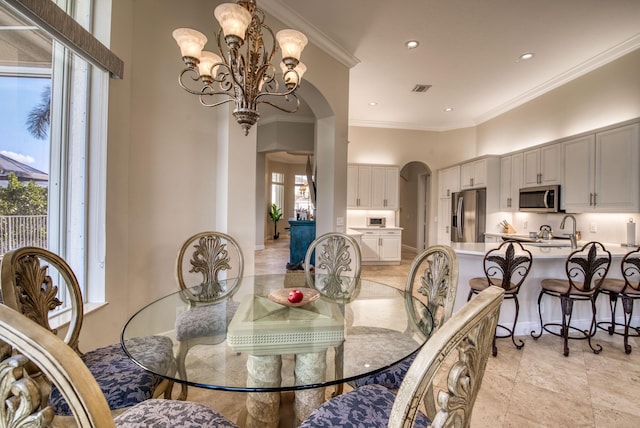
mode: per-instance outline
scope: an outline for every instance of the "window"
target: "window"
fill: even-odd
[[[271,187],[271,204],[276,204],[276,206],[282,210],[284,209],[284,174],[277,172],[272,172]]]
[[[0,114],[0,129],[11,131],[0,136],[0,159],[11,165],[17,175],[21,175],[24,184],[33,181],[46,189],[47,198],[44,227],[38,222],[38,230],[20,234],[8,233],[36,228],[21,218],[12,218],[12,227],[6,218],[0,217],[0,256],[10,249],[26,245],[43,246],[60,255],[70,264],[83,288],[84,301],[104,302],[104,280],[103,267],[104,251],[105,141],[104,128],[109,75],[55,39],[7,5],[13,2],[2,0],[0,6],[0,111],[12,114]],[[91,0],[56,0],[57,5],[75,12],[81,24],[89,22]],[[27,124],[34,121],[42,126],[31,129]],[[0,187],[5,182],[0,174]],[[28,116],[35,112],[36,119]]]

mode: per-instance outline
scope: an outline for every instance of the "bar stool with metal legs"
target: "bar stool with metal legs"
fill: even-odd
[[[635,300],[640,300],[640,248],[636,248],[625,255],[621,262],[621,270],[623,279],[606,278],[600,288],[600,292],[609,296],[609,301],[611,312],[611,322],[605,321],[597,323],[598,327],[606,329],[610,335],[616,334],[623,335],[624,339],[624,347],[626,355],[631,353],[631,347],[628,342],[628,337],[640,337],[640,326],[636,327],[631,327],[630,325],[633,313],[633,305]],[[624,324],[616,322],[615,317],[619,297],[622,301],[624,319]],[[623,327],[623,332],[616,331],[616,327]],[[633,330],[630,334],[630,329]]]
[[[531,252],[523,247],[518,241],[504,241],[498,248],[493,249],[486,253],[483,262],[485,277],[473,278],[469,280],[470,291],[467,300],[492,285],[499,286],[505,290],[504,300],[510,299],[514,301],[515,307],[515,314],[512,329],[498,323],[493,340],[492,355],[497,356],[496,338],[511,338],[512,342],[517,349],[522,349],[524,342],[520,339],[516,342],[514,333],[519,313],[518,291],[529,273],[532,263]],[[503,329],[507,334],[497,334],[497,328]]]
[[[563,337],[565,357],[569,355],[568,339],[575,339],[587,340],[592,351],[597,354],[603,349],[600,345],[593,346],[591,340],[596,331],[596,308],[595,303],[598,292],[607,274],[611,260],[611,255],[600,242],[588,242],[583,247],[572,252],[567,258],[565,265],[566,279],[543,279],[541,283],[541,289],[538,299],[538,307],[541,329],[538,335],[532,330],[531,335],[534,339],[538,339],[544,331],[557,336]],[[560,298],[562,316],[561,323],[553,322],[543,324],[541,306],[541,300],[544,295]],[[590,302],[592,314],[589,331],[571,325],[573,310],[573,304],[577,301],[585,301]],[[579,334],[569,335],[570,330]]]

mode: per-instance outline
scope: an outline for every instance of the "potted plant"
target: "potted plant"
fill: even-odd
[[[278,208],[276,204],[272,204],[271,209],[268,213],[269,216],[274,223],[274,233],[273,237],[276,241],[279,237],[279,232],[277,232],[277,223],[282,217],[282,213],[280,208]]]

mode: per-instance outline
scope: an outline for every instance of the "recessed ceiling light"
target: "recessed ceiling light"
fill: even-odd
[[[529,53],[525,53],[521,55],[520,55],[519,59],[522,60],[528,60],[534,57],[534,53],[528,52]]]
[[[416,40],[410,40],[406,42],[405,45],[408,49],[414,49],[418,47],[419,46],[419,42]]]
[[[453,110],[453,108],[449,107],[448,107],[443,110],[446,112],[452,112]]]
[[[378,104],[377,102],[373,101],[372,101],[367,104],[370,106],[377,106]]]

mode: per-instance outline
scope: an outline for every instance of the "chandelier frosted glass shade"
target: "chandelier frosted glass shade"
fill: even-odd
[[[295,91],[299,87],[303,75],[306,71],[306,66],[300,62],[301,53],[308,42],[307,37],[299,31],[287,29],[274,34],[273,30],[264,23],[264,12],[256,6],[255,0],[239,0],[237,4],[225,3],[215,8],[214,15],[221,27],[217,33],[217,42],[219,55],[203,50],[207,40],[206,36],[195,30],[185,28],[175,29],[173,36],[180,47],[182,58],[186,66],[179,75],[179,84],[186,91],[199,97],[200,102],[203,106],[214,107],[230,102],[235,103],[234,116],[247,135],[250,129],[259,119],[260,115],[257,109],[259,104],[267,104],[285,112],[292,113],[297,111],[300,103]],[[278,48],[278,44],[282,53],[281,74],[277,73],[277,69],[272,63]],[[280,91],[280,84],[284,84],[284,88]]]

